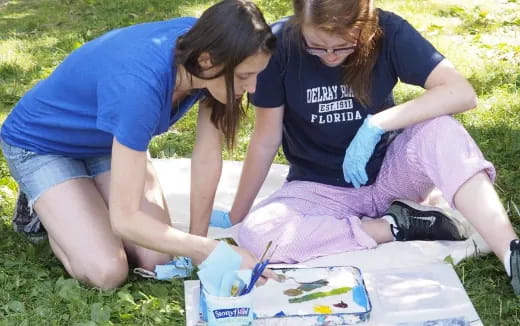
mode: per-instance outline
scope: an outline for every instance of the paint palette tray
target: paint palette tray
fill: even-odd
[[[270,280],[263,286],[257,287],[254,293],[254,310],[257,315],[253,325],[296,325],[300,326],[309,325],[350,325],[368,320],[372,308],[361,272],[358,268],[350,266],[335,266],[334,267],[290,268],[274,269],[283,281],[277,282]]]

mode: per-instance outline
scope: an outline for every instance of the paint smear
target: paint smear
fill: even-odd
[[[283,312],[285,311],[280,311],[273,316],[275,317],[283,317],[287,315]]]
[[[300,283],[301,285],[297,288],[299,289],[306,292],[309,292],[321,287],[327,286],[329,283],[328,281],[324,280],[320,280],[316,281],[307,283]]]
[[[352,289],[351,287],[340,287],[342,288],[337,288],[329,291],[323,292],[317,292],[309,294],[300,297],[294,298],[292,298],[288,299],[289,303],[299,303],[317,299],[320,298],[336,295],[342,294],[346,293]]]
[[[342,300],[338,303],[332,305],[335,307],[340,308],[348,308],[348,304],[346,303]]]
[[[326,305],[315,305],[313,308],[314,312],[322,314],[332,314],[333,311],[332,310],[330,306]]]
[[[361,285],[357,285],[352,289],[353,293],[353,298],[355,303],[365,308],[366,309],[368,309],[368,300],[364,289]]]
[[[304,292],[300,289],[298,288],[296,289],[288,289],[283,292],[285,295],[290,296],[297,296],[302,294]]]

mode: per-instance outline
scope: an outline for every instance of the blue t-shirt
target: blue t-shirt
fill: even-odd
[[[371,106],[363,107],[354,96],[350,87],[342,83],[342,67],[329,67],[323,64],[317,56],[309,54],[287,37],[284,30],[287,19],[275,23],[272,27],[279,39],[277,51],[270,61],[267,67],[259,76],[255,93],[251,100],[254,105],[263,108],[272,108],[284,105],[283,130],[282,144],[285,155],[290,164],[287,181],[298,180],[312,181],[336,186],[353,187],[343,177],[342,167],[345,151],[368,114],[374,114],[393,106],[394,102],[392,91],[398,80],[415,85],[424,86],[426,79],[438,63],[443,60],[443,56],[406,21],[393,13],[378,10],[380,25],[384,34],[381,43],[380,53],[373,71],[371,83]],[[368,185],[374,182],[381,166],[387,147],[398,132],[386,132],[367,165]]]
[[[1,135],[6,143],[42,154],[56,154],[79,158],[110,154],[114,137],[122,144],[134,150],[145,151],[152,137],[166,131],[204,94],[204,90],[197,90],[183,100],[178,107],[172,109],[172,99],[175,83],[174,50],[177,38],[188,31],[196,22],[196,18],[178,18],[172,20],[140,24],[115,30],[87,43],[70,54],[49,77],[41,81],[22,97],[3,124]]]

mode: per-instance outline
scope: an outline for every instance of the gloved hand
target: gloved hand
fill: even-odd
[[[162,265],[156,265],[155,268],[156,279],[161,280],[168,280],[172,278],[184,278],[190,276],[193,270],[192,262],[190,257],[179,256],[174,259],[166,264]]]
[[[385,131],[377,126],[374,125],[370,122],[372,115],[368,115],[367,117],[346,150],[342,167],[345,181],[352,184],[356,189],[363,185],[369,180],[366,172],[366,165],[372,154],[375,147],[381,138]]]
[[[232,227],[232,223],[230,217],[229,212],[222,211],[218,210],[213,210],[211,216],[209,225],[214,227],[227,228]]]
[[[161,265],[156,265],[154,271],[151,271],[140,267],[134,268],[133,272],[136,274],[145,278],[153,278],[159,280],[168,280],[174,278],[184,278],[190,276],[193,270],[193,267],[191,258],[182,256],[178,256],[171,261],[165,264]]]
[[[219,295],[222,281],[224,275],[233,271],[239,270],[242,263],[242,256],[234,250],[231,246],[221,240],[216,247],[201,264],[198,265],[199,270],[197,273],[201,282],[208,292],[213,295]]]

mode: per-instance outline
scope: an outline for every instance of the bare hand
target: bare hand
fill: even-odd
[[[253,270],[255,266],[258,262],[258,260],[255,256],[245,249],[234,246],[232,247],[235,251],[241,255],[242,259],[241,269],[249,269]],[[270,269],[266,267],[262,274],[262,277],[259,278],[257,282],[258,285],[262,285],[266,283],[268,279],[272,279],[278,281],[277,274]]]

